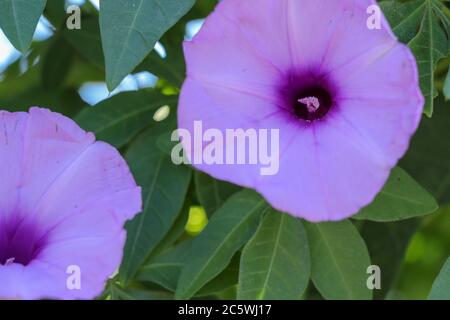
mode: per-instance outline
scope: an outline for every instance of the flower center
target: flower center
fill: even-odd
[[[329,92],[324,88],[320,86],[314,86],[308,87],[304,89],[299,90],[294,99],[293,104],[293,110],[295,115],[299,118],[307,121],[311,121],[318,120],[324,117],[328,112],[333,105],[333,101],[331,96]]]
[[[329,111],[335,106],[337,93],[337,88],[329,76],[325,76],[316,68],[305,70],[288,72],[280,82],[279,95],[280,106],[297,119],[300,119],[309,122],[319,120],[326,116]]]
[[[42,250],[45,244],[45,238],[39,236],[39,232],[33,225],[23,221],[15,221],[13,222],[8,222],[4,225],[0,224],[0,265],[20,264],[26,266],[36,258]]]
[[[320,106],[320,102],[318,98],[314,97],[305,97],[307,98],[302,98],[297,101],[307,106],[307,110],[309,113],[313,113],[318,110]]]

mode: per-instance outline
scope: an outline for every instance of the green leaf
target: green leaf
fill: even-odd
[[[168,119],[146,131],[131,145],[126,155],[127,160],[138,184],[142,187],[143,197],[143,212],[126,225],[127,239],[125,247],[124,257],[119,274],[122,283],[127,284],[133,277],[141,265],[167,234],[177,219],[182,209],[190,181],[191,175],[191,169],[186,166],[177,166],[172,163],[170,157],[161,152],[156,145],[154,137],[168,129]]]
[[[122,288],[118,285],[114,284],[110,284],[109,289],[110,296],[111,300],[129,300],[133,301],[138,300],[171,300],[174,298],[172,293],[166,291],[160,290],[152,290],[129,288]]]
[[[191,9],[196,0],[130,0],[126,1],[108,0],[102,0],[100,10],[100,21],[101,33],[106,65],[106,75],[108,87],[111,91],[118,86],[124,77],[135,69],[153,49],[156,43],[166,31]]]
[[[176,246],[169,249],[158,256],[152,259],[141,268],[138,274],[137,279],[141,281],[155,283],[167,289],[167,290],[175,292],[180,275],[184,264],[192,249],[192,239],[180,243]],[[239,255],[235,255],[227,268],[208,283],[200,290],[197,292],[196,296],[208,296],[224,290],[238,283],[239,261]]]
[[[141,281],[153,282],[171,291],[175,292],[181,271],[187,255],[189,254],[192,246],[192,240],[188,240],[180,243],[180,244],[167,250],[160,255],[152,259],[141,268],[136,278]]]
[[[206,1],[197,1],[192,9],[171,28],[160,40],[165,49],[166,57],[162,58],[153,50],[137,68],[136,71],[149,71],[158,77],[167,81],[176,87],[180,88],[185,78],[185,71],[186,67],[183,52],[180,48],[182,47],[182,43],[185,39],[186,25],[189,21],[205,18],[214,8],[217,4],[217,0],[210,0]]]
[[[191,205],[191,201],[188,196],[187,196],[183,205],[181,212],[173,224],[169,231],[161,241],[159,245],[154,249],[150,257],[156,256],[174,246],[174,245],[178,240],[182,239],[186,232],[185,228],[189,218],[189,214]]]
[[[43,59],[43,67],[41,76],[44,87],[48,90],[55,90],[63,86],[71,68],[74,56],[74,52],[72,48],[63,37],[56,37],[51,43]]]
[[[430,293],[428,299],[431,300],[450,300],[450,258],[448,258],[445,264],[434,282]]]
[[[272,209],[266,216],[252,239],[244,248],[241,259],[238,293],[238,299],[249,300],[289,300],[300,299],[308,284],[310,276],[310,256],[306,232],[300,219],[276,211]]]
[[[52,23],[53,27],[54,26],[58,29],[61,27],[66,20],[65,0],[52,0],[47,3],[44,12],[45,17]]]
[[[185,76],[185,66],[184,57],[180,49],[181,45],[181,41],[179,44],[179,47],[172,47],[164,42],[163,43],[167,56],[164,58],[160,57],[159,54],[154,51],[153,50],[137,68],[136,71],[148,71],[158,77],[166,80],[178,88],[180,88],[184,80]]]
[[[46,0],[35,0],[31,1],[19,0],[0,0],[0,27],[16,49],[24,53],[27,51],[31,43],[36,27],[46,5]]]
[[[64,30],[64,36],[71,45],[76,49],[78,53],[88,61],[97,67],[102,70],[104,69],[104,58],[101,43],[99,22],[98,21],[98,17],[87,17],[82,20],[82,28],[78,30],[78,29],[71,30],[67,29]]]
[[[208,175],[200,171],[196,171],[194,177],[195,181],[196,191],[197,197],[200,203],[204,208],[209,217],[231,196],[240,190],[241,188],[228,182],[222,181],[215,179]]]
[[[401,161],[400,165],[408,172],[437,199],[438,203],[442,206],[450,203],[450,145],[448,141],[450,141],[450,108],[441,96],[435,102],[437,106],[435,114],[431,119],[427,118],[423,118],[420,126],[417,132],[413,137],[410,147],[406,155]]]
[[[104,76],[103,71],[98,68],[91,63],[87,63],[77,55],[76,55],[71,69],[66,80],[66,85],[71,87],[78,88],[82,87],[84,84],[89,83],[95,82],[100,83],[104,81]]]
[[[168,155],[171,155],[173,149],[176,145],[180,143],[179,141],[172,141],[171,139],[173,131],[169,131],[162,134],[157,137],[157,144],[161,151]]]
[[[153,290],[137,289],[129,288],[131,289],[127,289],[121,290],[120,297],[121,300],[142,301],[154,301],[163,300],[161,301],[173,300],[174,298],[173,294],[169,292],[160,290],[160,291]]]
[[[380,3],[382,9],[391,25],[394,32],[403,43],[407,43],[416,57],[419,69],[420,85],[426,101],[424,113],[431,117],[433,110],[433,100],[438,95],[434,82],[434,72],[440,59],[445,58],[450,52],[450,20],[444,11],[445,5],[439,0],[415,0],[406,2],[394,1],[384,1]]]
[[[28,111],[31,106],[38,106],[49,109],[56,112],[61,113],[69,117],[75,116],[84,107],[84,103],[81,99],[76,91],[72,89],[67,89],[54,92],[41,86],[31,86],[31,87],[10,99],[3,99],[0,95],[0,104],[3,109],[13,112],[20,111]]]
[[[444,88],[443,89],[444,95],[446,100],[450,100],[450,68],[449,70],[446,77],[444,84]]]
[[[176,299],[187,299],[191,297],[208,282],[220,273],[229,263],[233,256],[254,233],[262,215],[268,208],[267,204],[262,197],[252,190],[244,190],[234,195],[214,214],[209,223],[202,233],[194,240],[191,252],[187,259],[187,263],[183,268],[178,285],[176,295]]]
[[[19,69],[19,73],[11,76],[5,81],[0,82],[0,99],[4,100],[9,99],[16,99],[21,96],[23,92],[28,90],[32,87],[41,87],[41,76],[42,64],[38,64],[30,67],[25,73],[20,73],[20,63],[21,59],[14,64],[17,64]],[[5,104],[2,102],[3,106]]]
[[[437,210],[438,206],[434,198],[411,177],[405,171],[396,166],[393,170],[386,184],[371,204],[364,208],[356,215],[351,218],[362,220],[369,220],[382,222],[402,220],[424,215],[431,213]]]
[[[233,257],[230,263],[223,272],[222,272],[216,277],[209,282],[201,289],[196,293],[195,297],[203,297],[217,294],[234,286],[238,284],[239,270],[239,265],[240,255],[238,251]]]
[[[366,272],[371,263],[366,245],[357,230],[349,220],[345,220],[340,222],[330,222],[314,224],[310,223],[305,224],[309,240],[311,255],[311,277],[316,287],[324,298],[333,300],[335,299],[364,300],[372,298],[372,293],[367,287],[366,281],[369,276]]]
[[[132,139],[132,138],[146,127],[158,123],[153,120],[153,115],[158,108],[165,105],[175,106],[178,96],[166,96],[156,92],[143,90],[121,93],[101,102],[95,106],[86,108],[76,119],[77,123],[83,128],[96,134],[97,139],[105,141],[118,148],[122,147]]]
[[[382,272],[381,279],[381,289],[373,291],[375,299],[384,299],[394,283],[401,267],[404,261],[405,254],[412,237],[417,230],[420,224],[420,219],[410,219],[402,221],[383,223],[367,221],[362,222],[361,235],[365,241],[368,249],[372,264],[379,266]]]

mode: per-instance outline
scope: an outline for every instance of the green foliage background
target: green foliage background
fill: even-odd
[[[65,0],[0,0],[0,27],[15,47],[22,52],[22,57],[7,68],[0,76],[0,107],[12,111],[26,110],[36,104],[74,118],[82,128],[94,132],[98,139],[109,142],[122,152],[143,191],[144,211],[127,225],[128,236],[123,261],[118,274],[109,281],[101,299],[187,299],[191,298],[272,299],[450,299],[450,262],[443,267],[450,254],[450,106],[450,71],[450,5],[448,0],[383,0],[380,5],[400,41],[408,44],[418,60],[421,88],[426,99],[425,115],[408,153],[393,172],[388,182],[373,203],[352,218],[341,222],[314,224],[275,211],[256,193],[212,178],[187,166],[175,166],[170,160],[170,134],[176,127],[176,110],[179,90],[186,74],[182,48],[187,22],[206,17],[215,7],[217,0],[101,0],[100,13],[87,1],[82,7],[81,30],[67,30]],[[147,70],[159,78],[154,88],[122,93],[112,96],[93,107],[87,105],[79,96],[79,87],[88,82],[104,82],[112,92],[126,75]],[[54,35],[46,41],[32,42],[33,33],[42,14],[54,26]],[[382,272],[382,290],[369,291],[366,286],[367,268],[371,264],[380,265]],[[170,115],[160,122],[154,115],[163,106],[170,107]],[[153,49],[158,40],[168,55],[163,59]],[[204,226],[208,218],[206,228],[200,233],[189,230]]]

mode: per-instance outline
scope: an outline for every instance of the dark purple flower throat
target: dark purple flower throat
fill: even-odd
[[[45,237],[43,237],[34,225],[21,219],[11,219],[11,221],[0,223],[0,265],[9,265],[14,263],[26,266],[36,258],[45,246]]]
[[[312,71],[306,72],[297,72],[288,74],[282,86],[279,90],[283,108],[287,110],[299,119],[300,119],[310,122],[322,119],[335,105],[336,90],[326,77],[320,75],[316,72]]]

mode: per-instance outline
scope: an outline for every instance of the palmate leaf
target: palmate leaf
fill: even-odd
[[[40,80],[41,80],[39,72],[42,72],[42,64],[35,62],[40,60],[39,57],[42,57],[49,50],[50,41],[43,41],[41,42],[35,42],[32,49],[20,58],[10,64],[2,73],[2,80],[0,83],[0,96],[4,97],[9,95],[9,97],[18,95],[20,91],[27,89],[26,87],[30,86],[32,81],[36,85],[41,85]],[[24,66],[29,67],[24,73]]]
[[[122,263],[119,273],[120,280],[125,286],[131,280],[142,264],[168,233],[182,211],[191,176],[191,169],[186,166],[177,166],[173,164],[170,158],[157,147],[154,137],[174,126],[172,119],[167,119],[144,132],[136,141],[132,143],[125,156],[138,185],[142,186],[143,202],[143,211],[126,225],[127,233],[127,239]]]
[[[76,118],[77,123],[83,128],[96,134],[97,139],[105,141],[111,144],[117,148],[121,147],[128,143],[132,138],[146,127],[158,123],[153,120],[153,115],[158,108],[165,105],[174,106],[177,101],[177,96],[167,96],[155,91],[141,90],[121,93],[101,102],[95,106],[86,108]]]
[[[94,16],[90,17],[83,18],[82,23],[82,28],[78,30],[78,29],[71,30],[67,29],[64,30],[63,35],[76,51],[83,57],[92,64],[97,67],[102,71],[104,67],[104,58],[101,44],[100,29],[98,19],[99,18]]]
[[[195,296],[198,297],[204,297],[218,294],[238,284],[240,255],[238,251],[233,257],[231,261],[227,267],[217,276],[209,282],[198,291]]]
[[[2,99],[0,96],[0,106],[4,109],[12,112],[21,111],[28,111],[30,107],[34,105],[49,109],[55,112],[63,114],[69,117],[73,117],[84,107],[84,103],[81,99],[76,90],[71,89],[67,89],[57,92],[53,92],[41,86],[34,86],[34,85],[27,88],[17,96],[7,99]]]
[[[171,291],[175,292],[181,271],[186,259],[189,254],[192,247],[192,240],[187,240],[167,250],[158,256],[153,258],[140,269],[137,275],[137,279],[141,281],[153,282]]]
[[[428,300],[450,300],[450,258],[448,258],[442,269],[440,273],[433,284],[432,289],[429,295]]]
[[[109,294],[111,300],[144,300],[148,301],[155,300],[170,300],[174,298],[173,294],[164,290],[148,289],[121,288],[118,284],[111,283],[108,288]]]
[[[2,74],[6,79],[0,82],[0,106],[4,109],[12,112],[21,111],[28,111],[31,106],[40,106],[65,115],[69,117],[73,117],[85,106],[85,102],[81,99],[76,89],[71,87],[65,87],[58,90],[49,90],[43,85],[44,65],[42,62],[47,60],[51,47],[52,41],[34,43],[33,48],[27,56],[17,61]],[[21,64],[25,62],[29,67],[25,73],[21,72]],[[33,64],[39,56],[41,63]],[[71,61],[67,61],[67,67],[72,68]],[[65,71],[61,70],[61,79],[63,80]],[[65,83],[69,80],[65,78]]]
[[[177,299],[188,299],[193,296],[199,289],[225,269],[234,255],[242,246],[255,232],[261,217],[269,207],[262,197],[252,190],[244,190],[232,196],[212,217],[208,225],[204,230],[193,242],[192,248],[184,266],[178,283],[176,295]]]
[[[431,213],[437,210],[438,206],[434,198],[411,177],[405,171],[398,167],[392,170],[391,175],[383,188],[372,203],[365,207],[356,215],[351,218],[362,220],[369,220],[383,222],[402,220],[424,215]]]
[[[108,88],[112,91],[116,87],[117,87],[125,76],[135,69],[153,49],[156,43],[167,30],[171,27],[184,15],[191,9],[196,0],[130,0],[126,1],[108,0],[102,0],[100,8],[100,22],[101,34],[106,65],[106,76]]]
[[[179,30],[178,25],[175,26],[160,39],[160,43],[163,45],[165,53],[165,57],[161,57],[156,51],[152,51],[136,69],[135,72],[148,71],[156,76],[165,80],[177,88],[181,88],[183,82],[185,77],[186,69],[182,47],[182,43],[184,40],[185,26],[183,23],[183,29]]]
[[[192,238],[178,244],[152,259],[142,267],[137,275],[137,280],[145,282],[155,283],[170,291],[175,292],[183,267],[188,260],[190,254],[192,249]],[[216,277],[209,282],[195,294],[196,297],[207,296],[220,292],[234,285],[238,282],[239,263],[239,256],[237,253],[228,266]]]
[[[66,14],[65,5],[66,1],[64,0],[50,0],[45,7],[44,14],[45,16],[52,24],[54,26],[58,29],[62,26],[63,22],[65,22],[67,17]]]
[[[450,109],[447,102],[444,101],[443,97],[438,97],[435,102],[437,106],[434,116],[430,119],[424,118],[417,132],[412,139],[411,145],[406,155],[401,161],[400,165],[406,170],[437,199],[439,204],[442,206],[450,203],[450,137]]]
[[[169,82],[176,87],[180,88],[185,76],[185,72],[184,57],[181,48],[184,34],[184,30],[175,30],[171,29],[160,41],[163,45],[167,56],[162,59],[156,51],[152,51],[132,72],[135,73],[145,71],[150,72],[156,76]],[[79,53],[79,54],[101,70],[105,69],[105,63],[101,40],[98,17],[94,16],[89,16],[83,19],[82,29],[78,30],[72,30],[64,29],[64,35],[68,41]]]
[[[163,252],[167,252],[168,248],[172,248],[177,241],[184,238],[186,231],[186,225],[189,219],[189,214],[191,206],[191,200],[189,196],[187,196],[184,203],[180,213],[171,228],[160,242],[159,244],[153,251],[149,258],[152,258],[158,256]]]
[[[349,220],[345,220],[340,222],[312,223],[305,224],[308,236],[311,254],[311,277],[315,285],[323,297],[327,299],[335,299],[364,300],[372,298],[372,293],[367,287],[367,269],[371,264],[369,254],[366,245],[357,230]]]
[[[450,70],[449,70],[446,77],[444,84],[444,88],[443,89],[444,95],[446,100],[450,100]]]
[[[300,299],[308,284],[310,276],[310,256],[306,232],[300,219],[272,210],[266,216],[259,227],[255,235],[244,248],[241,259],[238,293],[238,299],[253,300],[289,300]]]
[[[46,4],[46,0],[35,0],[31,1],[23,0],[0,0],[0,27],[16,49],[24,53],[27,51],[31,43],[38,21],[44,10]]]
[[[394,283],[404,260],[405,254],[412,237],[417,230],[420,224],[420,219],[409,219],[402,221],[383,223],[368,221],[363,222],[360,231],[369,251],[372,264],[380,267],[382,273],[381,278],[381,289],[374,290],[374,299],[384,299]]]
[[[43,66],[41,76],[43,85],[48,90],[56,90],[64,86],[67,77],[70,71],[75,54],[71,46],[67,42],[65,38],[57,36],[52,39],[48,49],[43,58]]]
[[[196,191],[197,197],[200,203],[204,208],[209,217],[231,196],[235,193],[241,190],[241,188],[237,186],[227,182],[218,180],[213,178],[205,173],[196,170],[194,177],[195,181]]]
[[[137,72],[144,71],[149,71],[153,74],[158,77],[166,80],[178,88],[180,88],[182,84],[184,79],[185,67],[183,58],[179,59],[176,57],[172,58],[172,54],[169,53],[169,56],[165,58],[160,57],[159,54],[154,51],[152,51],[145,59],[136,69]],[[168,51],[165,45],[166,52]],[[177,47],[176,50],[180,50]],[[176,51],[174,50],[169,52]]]
[[[217,5],[217,0],[210,0],[206,1],[197,1],[192,9],[171,28],[160,40],[165,49],[166,57],[162,58],[153,50],[137,68],[136,71],[147,70],[159,77],[166,80],[177,88],[180,88],[185,78],[185,62],[182,47],[182,43],[185,39],[186,25],[189,21],[205,18],[213,9]]]
[[[441,0],[419,0],[403,1],[392,0],[380,2],[380,5],[394,32],[403,43],[407,43],[416,57],[419,70],[420,84],[426,103],[424,111],[426,115],[431,116],[433,112],[433,101],[437,94],[434,82],[434,72],[439,60],[446,57],[450,52],[450,19],[444,11],[447,10]]]

